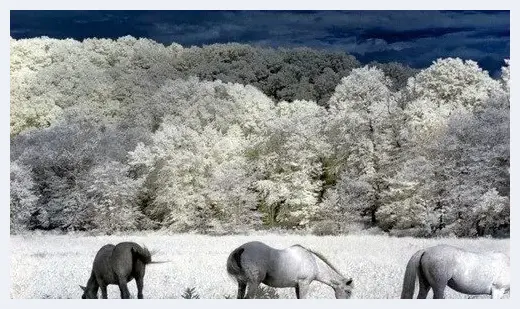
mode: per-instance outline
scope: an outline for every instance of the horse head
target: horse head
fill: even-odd
[[[352,296],[352,291],[354,287],[352,278],[344,278],[338,281],[331,281],[332,285],[335,292],[335,297],[338,299],[348,299]]]
[[[80,285],[80,287],[83,291],[82,299],[97,299],[98,297],[97,293],[95,293],[91,290],[86,287]]]

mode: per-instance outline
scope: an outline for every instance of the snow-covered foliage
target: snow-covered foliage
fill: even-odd
[[[146,180],[145,190],[151,201],[145,211],[165,225],[176,230],[189,230],[194,229],[203,230],[215,224],[230,222],[241,223],[256,204],[255,197],[250,190],[253,180],[248,172],[248,166],[245,156],[247,141],[240,127],[232,124],[225,133],[211,125],[206,125],[200,133],[184,125],[172,124],[168,118],[154,135],[150,146],[139,144],[134,152],[130,152],[130,165],[138,167],[142,165],[146,168],[142,175]]]
[[[308,224],[317,211],[317,205],[322,188],[323,160],[330,152],[330,147],[323,139],[326,117],[326,110],[310,101],[296,101],[291,103],[282,102],[277,105],[274,118],[266,119],[266,128],[264,137],[252,145],[254,156],[250,157],[253,162],[258,180],[255,185],[260,197],[261,208],[266,214],[266,223],[270,225],[279,222],[290,226],[297,225],[304,226]]]
[[[350,55],[307,49],[264,49],[238,44],[224,44],[187,48],[174,44],[166,46],[147,39],[137,39],[127,36],[117,40],[87,39],[82,42],[44,38],[11,41],[11,121],[11,230],[36,229],[95,230],[106,232],[161,227],[174,231],[198,230],[223,233],[261,226],[312,229],[314,222],[332,220],[343,232],[358,224],[392,233],[422,235],[499,235],[509,233],[509,145],[510,69],[508,58],[499,79],[493,79],[472,60],[440,59],[419,72],[397,64],[372,64],[363,67]]]
[[[90,183],[86,185],[87,195],[87,202],[92,208],[92,224],[95,229],[105,232],[113,232],[129,230],[134,230],[138,228],[141,215],[138,208],[137,197],[138,190],[142,182],[128,177],[128,166],[116,161],[110,161],[102,165],[96,166],[90,173]]]
[[[381,199],[386,185],[386,179],[391,163],[392,150],[396,147],[391,122],[395,114],[399,112],[396,100],[396,95],[389,90],[390,81],[380,69],[365,67],[358,69],[354,69],[350,75],[342,79],[330,101],[330,107],[331,117],[328,131],[330,135],[331,144],[337,147],[334,153],[334,161],[333,166],[340,171],[336,188],[340,197],[338,206],[346,212],[360,213],[364,216],[370,216],[371,223],[377,223],[376,213],[382,203]]]
[[[35,183],[29,167],[23,165],[16,161],[11,163],[10,168],[10,222],[11,232],[22,230],[30,226],[30,220],[32,215],[35,211],[38,198],[35,189],[36,184]]]

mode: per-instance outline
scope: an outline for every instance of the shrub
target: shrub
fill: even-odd
[[[198,293],[196,293],[196,291],[195,287],[188,287],[190,288],[186,288],[181,296],[182,298],[187,299],[199,299],[200,297]]]
[[[312,232],[313,235],[321,236],[332,235],[338,235],[340,230],[339,229],[339,225],[335,222],[331,220],[325,220],[317,222],[313,227]]]

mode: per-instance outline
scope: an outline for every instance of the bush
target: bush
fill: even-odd
[[[428,230],[422,227],[417,227],[415,228],[411,228],[400,230],[402,229],[394,229],[390,230],[388,234],[391,236],[400,237],[418,237],[422,238],[426,237],[430,237],[432,236],[431,231]]]
[[[181,296],[182,298],[187,299],[200,299],[200,297],[198,293],[196,293],[196,291],[195,287],[190,287],[192,288],[186,288]]]
[[[324,220],[318,222],[313,226],[312,233],[314,235],[320,236],[333,235],[338,235],[340,231],[339,226],[337,223],[331,220]]]

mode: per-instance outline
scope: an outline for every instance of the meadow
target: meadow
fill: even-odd
[[[144,298],[163,299],[180,298],[186,288],[194,287],[201,298],[223,298],[227,295],[236,296],[236,285],[226,272],[225,266],[228,255],[234,248],[248,241],[257,240],[280,249],[295,244],[299,244],[322,253],[345,275],[354,278],[355,286],[353,298],[366,299],[399,298],[406,264],[412,254],[422,248],[442,243],[450,244],[472,250],[509,252],[510,244],[509,239],[479,238],[475,239],[439,238],[433,239],[399,238],[377,235],[320,236],[264,234],[224,236],[214,236],[187,234],[165,235],[153,233],[146,234],[107,236],[61,235],[51,235],[31,234],[11,236],[10,277],[10,297],[28,299],[57,298],[81,298],[81,291],[78,285],[85,285],[90,274],[93,258],[100,247],[108,243],[115,244],[122,241],[133,241],[146,246],[152,251],[159,251],[154,255],[154,260],[170,260],[170,263],[150,265],[146,270],[144,282]],[[308,298],[334,298],[333,289],[318,282],[312,282]],[[294,289],[277,289],[281,298],[295,298]],[[446,298],[476,298],[447,289]],[[109,298],[119,298],[119,289],[114,285],[108,288]],[[135,280],[128,284],[133,299],[136,297]]]

